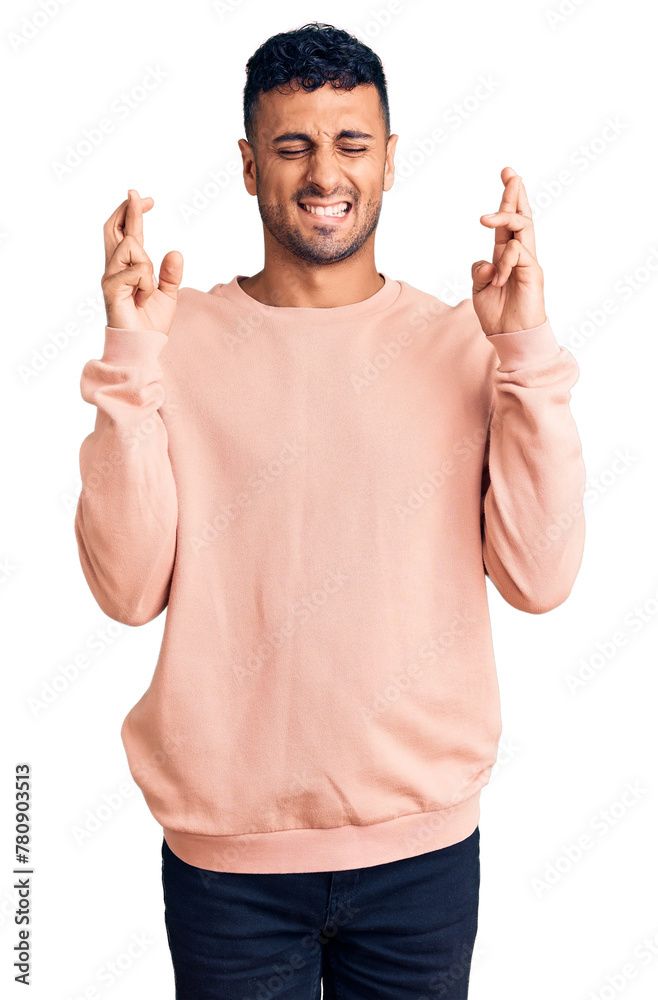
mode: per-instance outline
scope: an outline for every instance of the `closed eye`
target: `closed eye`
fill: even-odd
[[[352,153],[358,153],[367,151],[366,147],[357,148],[353,147],[341,147],[341,152]],[[298,149],[296,150],[278,150],[283,155],[295,155],[295,154],[308,152],[308,149]]]

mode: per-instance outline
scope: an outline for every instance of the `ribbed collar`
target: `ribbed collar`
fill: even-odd
[[[262,303],[247,293],[238,282],[248,276],[236,274],[230,282],[216,285],[210,289],[210,293],[220,295],[239,305],[257,312],[272,319],[282,319],[293,323],[334,324],[343,321],[351,321],[378,312],[391,306],[397,299],[401,291],[401,283],[378,271],[384,279],[384,285],[373,295],[363,300],[342,306],[330,307],[281,307]]]

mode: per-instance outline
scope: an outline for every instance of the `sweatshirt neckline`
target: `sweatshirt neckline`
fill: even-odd
[[[385,282],[377,292],[365,299],[341,306],[329,307],[295,307],[275,306],[263,303],[247,293],[238,282],[248,276],[237,273],[230,282],[216,286],[210,291],[216,291],[231,301],[257,312],[272,319],[282,319],[294,322],[311,322],[315,324],[329,324],[352,319],[378,312],[389,307],[399,296],[401,289],[401,283],[382,272],[378,272]]]

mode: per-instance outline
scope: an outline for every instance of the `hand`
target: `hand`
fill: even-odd
[[[478,261],[472,265],[473,291],[472,297],[475,310],[485,335],[533,328],[546,322],[543,291],[543,272],[535,257],[534,229],[528,199],[520,176],[509,166],[500,171],[504,189],[499,211],[490,215],[480,216],[481,224],[495,229],[495,239],[492,262]]]
[[[162,260],[158,282],[156,286],[153,266],[143,247],[143,213],[153,208],[153,198],[140,198],[136,190],[130,189],[127,198],[104,224],[105,262],[106,269],[101,280],[107,315],[107,325],[124,329],[155,330],[168,334],[175,314],[179,286],[182,279],[183,259],[179,251],[169,251]]]

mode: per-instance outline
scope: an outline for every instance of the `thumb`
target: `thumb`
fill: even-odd
[[[183,269],[183,259],[182,255],[179,251],[173,250],[167,253],[163,258],[160,267],[158,288],[167,294],[176,297],[182,279]]]
[[[489,284],[493,278],[497,270],[494,264],[486,260],[476,261],[472,266],[473,291],[477,292],[481,290]]]

